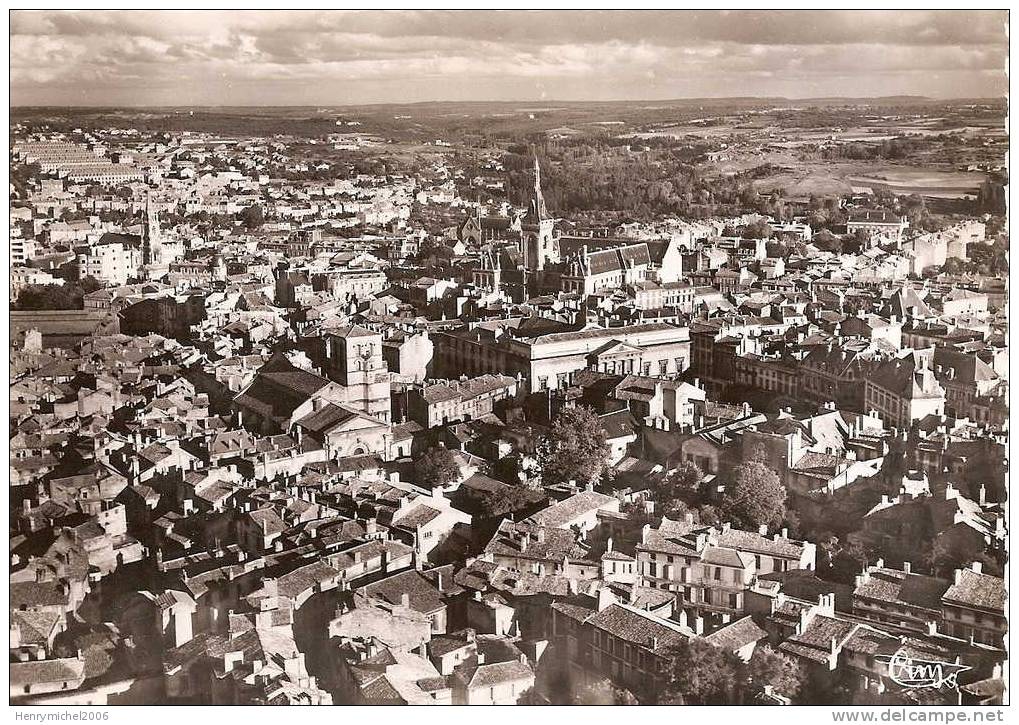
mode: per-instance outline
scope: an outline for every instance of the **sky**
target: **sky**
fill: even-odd
[[[436,101],[561,101],[656,100],[705,97],[772,96],[795,98],[919,95],[941,98],[1001,97],[1007,93],[1007,12],[1001,11],[184,11],[11,11],[10,42],[11,105],[166,106],[334,105]]]

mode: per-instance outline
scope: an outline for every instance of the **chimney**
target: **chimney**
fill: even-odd
[[[641,531],[641,544],[647,544],[648,542],[650,530],[650,524],[643,524]]]
[[[608,537],[606,544],[606,552],[612,552],[613,550],[613,541],[612,537]]]
[[[443,576],[440,571],[436,576],[436,584],[437,588],[441,593],[443,590]]]
[[[479,666],[485,664],[485,657],[484,653],[478,651],[476,655],[477,659],[477,663]]]
[[[400,603],[403,608],[410,608],[410,600],[409,593],[405,592],[401,594],[401,599]]]
[[[768,526],[763,524],[759,526],[759,535],[763,536],[767,536],[768,530]]]
[[[903,562],[903,569],[904,573],[908,575],[911,574],[911,563],[907,561]]]
[[[974,573],[981,574],[982,572],[982,562],[976,561],[971,564],[971,568]]]
[[[695,616],[693,623],[693,628],[695,632],[698,636],[702,636],[704,632],[704,621],[702,617],[698,615],[699,616]]]
[[[954,585],[958,586],[961,585],[962,576],[963,570],[957,568],[954,572]]]

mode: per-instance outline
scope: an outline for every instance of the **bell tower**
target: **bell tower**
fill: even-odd
[[[143,265],[157,265],[161,263],[162,251],[158,214],[152,206],[151,197],[151,192],[146,192],[145,221],[143,225],[142,241]]]
[[[534,161],[534,193],[530,206],[527,223],[522,227],[522,249],[525,267],[529,270],[544,270],[546,262],[559,262],[558,253],[554,232],[555,220],[548,213],[542,191],[541,185],[540,166],[536,155]]]

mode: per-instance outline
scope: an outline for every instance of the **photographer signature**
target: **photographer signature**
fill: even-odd
[[[958,663],[929,660],[915,659],[908,654],[900,651],[892,655],[878,656],[876,659],[887,663],[889,677],[899,685],[909,688],[921,688],[928,687],[939,688],[947,686],[953,688],[958,688],[957,678],[959,674],[973,668]]]

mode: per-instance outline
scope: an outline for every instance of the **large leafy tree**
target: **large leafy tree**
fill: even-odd
[[[564,410],[554,420],[548,432],[538,444],[537,459],[543,484],[560,483],[572,480],[583,483],[595,483],[606,470],[608,449],[605,434],[597,415],[592,409],[581,406]]]
[[[827,576],[830,580],[846,584],[852,584],[856,576],[861,573],[868,563],[868,553],[862,545],[856,542],[851,542],[844,546],[839,546],[837,542],[826,546],[827,556],[831,560],[830,570]]]
[[[261,227],[265,221],[264,213],[262,207],[256,204],[248,207],[243,210],[237,215],[237,219],[249,230],[253,230]]]
[[[430,447],[414,464],[414,473],[418,484],[430,488],[442,487],[457,479],[460,475],[460,469],[452,452],[443,447]]]
[[[73,282],[62,285],[28,285],[21,290],[13,307],[18,310],[50,310],[83,309],[83,296],[101,288],[102,284],[92,277],[88,276],[77,282]]]
[[[473,509],[482,518],[490,518],[502,516],[526,509],[544,500],[545,496],[543,492],[521,486],[512,486],[494,491],[484,491],[470,496],[469,499]]]
[[[786,492],[777,474],[760,460],[751,460],[743,463],[734,469],[733,481],[727,488],[722,504],[722,509],[727,518],[735,524],[747,529],[756,529],[763,525],[770,527],[780,524],[785,515],[786,507]]]
[[[738,683],[740,679],[741,663],[733,654],[710,644],[701,638],[692,638],[676,646],[670,653],[672,664],[668,682],[660,699],[665,703],[713,705],[733,704],[736,700]]]
[[[745,667],[747,684],[750,690],[747,694],[752,696],[762,692],[766,685],[771,685],[777,693],[795,700],[800,692],[805,680],[805,673],[798,661],[766,645],[755,647],[754,653]]]
[[[704,478],[704,474],[700,467],[689,460],[680,464],[667,480],[667,487],[665,492],[672,498],[677,498],[694,505],[700,502],[703,497],[702,483]]]
[[[576,690],[573,695],[572,704],[579,705],[639,705],[638,700],[629,690],[617,687],[608,679],[603,679],[591,683]]]

